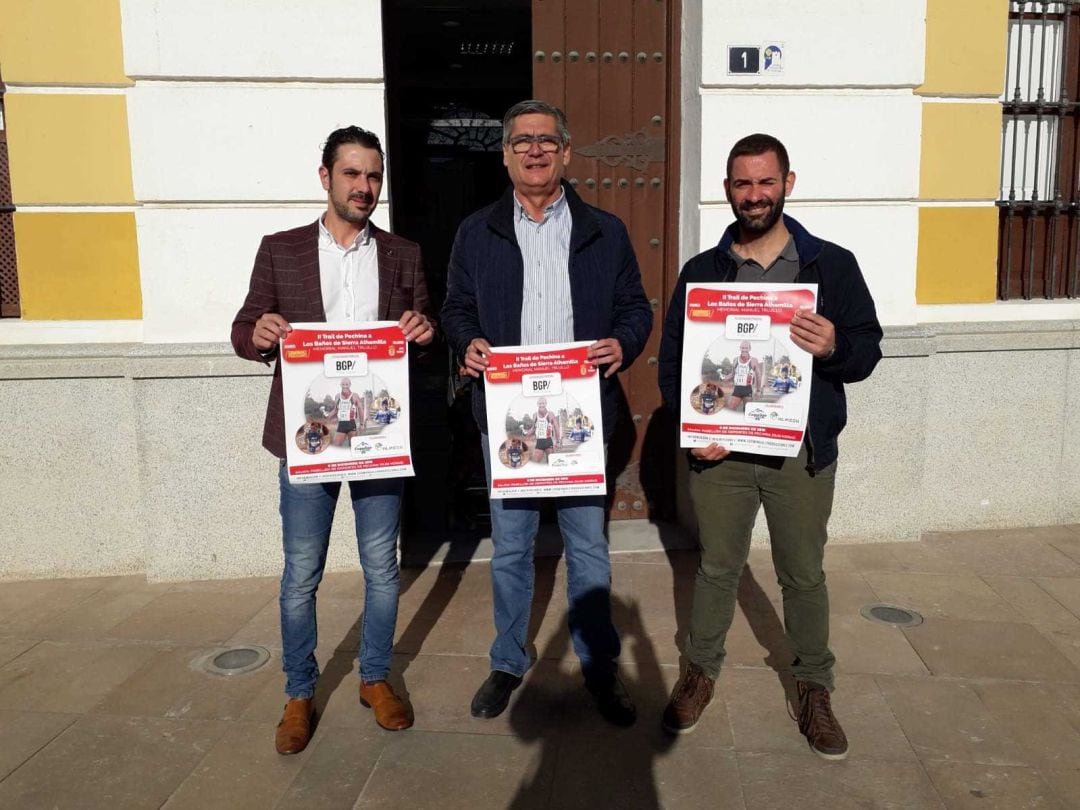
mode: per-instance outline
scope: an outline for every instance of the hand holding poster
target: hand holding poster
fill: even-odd
[[[297,323],[281,344],[281,366],[286,434],[287,465],[290,483],[305,483],[413,476],[409,439],[408,353],[406,339],[396,321],[382,321],[345,327],[319,323]]]
[[[491,474],[491,497],[495,499],[519,497],[552,497],[570,495],[602,495],[606,493],[604,445],[598,370],[587,360],[587,342],[520,347],[496,347],[489,356],[490,363],[485,374],[486,401]]]
[[[790,340],[790,320],[798,309],[815,310],[817,284],[687,284],[681,387],[681,447],[702,448],[714,443],[733,451],[792,457],[797,456],[806,428],[811,382],[812,356]]]

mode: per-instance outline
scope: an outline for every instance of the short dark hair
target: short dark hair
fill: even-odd
[[[353,125],[335,130],[329,135],[324,145],[322,153],[322,165],[330,172],[335,161],[339,147],[345,144],[355,144],[366,148],[375,150],[379,153],[381,161],[385,164],[385,156],[379,138],[373,133],[360,127]]]
[[[514,119],[522,115],[533,114],[541,114],[550,116],[555,119],[557,132],[563,147],[569,144],[571,140],[565,113],[559,108],[544,101],[536,99],[531,99],[514,104],[506,113],[503,119],[503,145],[505,146],[509,144]]]
[[[756,133],[744,137],[735,143],[728,156],[726,169],[727,179],[731,177],[733,163],[736,158],[744,156],[758,156],[771,152],[776,154],[780,166],[782,179],[790,172],[790,163],[787,151],[783,144],[776,138],[770,135],[760,133]]]

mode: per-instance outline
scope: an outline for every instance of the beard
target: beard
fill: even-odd
[[[373,208],[374,202],[374,197],[370,194],[354,194],[341,201],[335,197],[331,197],[333,207],[337,215],[343,220],[355,225],[364,225],[368,219],[371,212],[358,212],[351,208],[349,204],[351,200],[358,200],[365,204],[369,209]]]
[[[732,203],[732,210],[741,229],[746,233],[761,234],[770,230],[780,219],[783,213],[786,196],[782,190],[778,200],[766,209],[752,216],[746,209],[751,208],[745,202],[742,208],[738,208]]]

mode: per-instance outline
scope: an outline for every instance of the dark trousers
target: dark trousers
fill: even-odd
[[[724,643],[734,615],[738,586],[749,551],[752,529],[760,506],[764,504],[774,566],[782,592],[785,630],[797,657],[791,669],[795,677],[833,688],[832,669],[835,659],[828,647],[829,613],[827,589],[822,564],[834,489],[835,463],[811,475],[806,468],[805,446],[796,458],[773,459],[745,456],[690,474],[690,491],[698,521],[701,562],[696,575],[689,635],[685,650],[687,658],[711,677],[717,678],[725,655]]]

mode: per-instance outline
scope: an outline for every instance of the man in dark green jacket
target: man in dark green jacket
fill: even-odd
[[[717,246],[691,259],[683,268],[665,320],[660,355],[659,382],[665,402],[678,416],[686,284],[715,282],[812,283],[818,284],[818,312],[798,312],[790,324],[791,341],[814,356],[807,432],[797,459],[731,452],[716,444],[690,451],[690,491],[698,521],[701,561],[696,577],[689,635],[684,651],[688,663],[663,716],[664,727],[673,734],[691,730],[710,701],[725,653],[724,642],[733,618],[738,585],[748,555],[751,533],[759,507],[764,504],[774,564],[782,588],[785,628],[796,657],[792,665],[799,697],[798,726],[815,752],[827,759],[844,759],[849,742],[831,709],[834,658],[828,647],[828,599],[822,563],[833,496],[838,435],[846,423],[844,384],[866,379],[879,361],[882,333],[872,299],[852,253],[811,235],[795,220],[782,214],[785,200],[796,182],[783,144],[769,135],[750,135],[735,144],[728,159],[725,189],[736,218]]]

